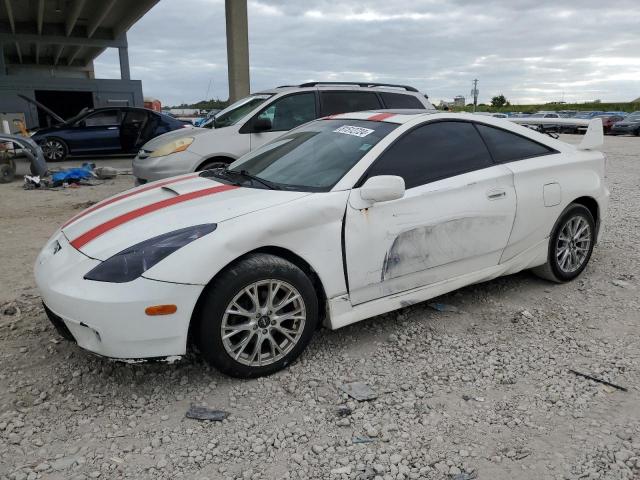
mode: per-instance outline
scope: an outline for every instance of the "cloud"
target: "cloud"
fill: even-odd
[[[317,0],[312,3],[289,0],[249,0],[249,14],[251,81],[253,91],[312,80],[374,81],[411,84],[435,99],[450,99],[459,94],[469,97],[472,79],[479,78],[480,102],[502,92],[513,102],[539,102],[555,100],[584,101],[600,98],[604,101],[627,101],[640,96],[640,37],[636,34],[640,20],[640,3],[635,0],[618,0],[615,9],[608,9],[598,0],[582,0],[579,4],[559,7],[556,1],[542,0],[393,0],[342,1],[336,0]],[[159,98],[166,104],[197,101],[206,97],[228,97],[224,4],[223,0],[162,0],[128,32],[132,78],[142,79],[144,93]],[[95,61],[97,77],[118,77],[118,57],[108,51]]]

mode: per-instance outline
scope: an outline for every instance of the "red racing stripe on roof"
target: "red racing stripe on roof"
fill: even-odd
[[[136,190],[126,192],[120,195],[110,198],[98,203],[74,216],[64,224],[61,228],[64,228],[80,218],[103,207],[132,196],[150,190],[181,181],[191,179],[196,177],[200,174],[196,174],[185,177],[174,178],[143,187]]]
[[[395,115],[394,113],[380,113],[369,117],[365,119],[371,121],[382,121],[386,119]]]
[[[145,215],[176,204],[229,190],[240,188],[233,185],[222,185],[208,188],[184,194],[153,203],[116,217],[91,229],[70,242],[72,246],[78,249],[107,232],[123,224]]]

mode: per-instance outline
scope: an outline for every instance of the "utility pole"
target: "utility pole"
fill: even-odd
[[[231,103],[239,99],[248,95],[250,91],[249,70],[248,22],[247,15],[247,0],[225,0],[226,27],[227,45],[228,77],[229,83],[229,102]]]
[[[477,87],[478,81],[478,79],[474,79],[473,82],[473,87],[471,93],[474,99],[473,104],[473,112],[477,111],[476,110],[478,97],[479,91]]]

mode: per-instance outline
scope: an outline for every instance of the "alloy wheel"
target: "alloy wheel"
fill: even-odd
[[[257,367],[272,364],[286,355],[295,347],[303,333],[306,320],[306,307],[302,295],[294,286],[281,280],[269,279],[254,282],[243,288],[227,305],[221,324],[221,338],[227,354],[236,361],[248,366]]]
[[[565,273],[571,273],[577,271],[584,263],[589,255],[592,239],[592,233],[590,224],[582,215],[577,215],[568,219],[560,231],[556,244],[555,254],[558,268]]]
[[[63,159],[65,155],[65,147],[60,141],[56,140],[47,140],[42,147],[43,153],[46,158],[51,161],[58,161]]]

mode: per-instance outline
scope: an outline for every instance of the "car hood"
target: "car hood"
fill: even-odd
[[[74,247],[89,257],[104,260],[133,245],[162,234],[199,224],[216,223],[292,201],[311,194],[306,192],[281,191],[242,187],[226,184],[194,174],[189,174],[143,185],[102,201],[70,219],[62,228],[62,232]]]
[[[177,139],[185,137],[195,137],[212,131],[211,130],[202,128],[192,127],[194,128],[179,128],[176,130],[171,131],[158,136],[152,139],[143,145],[142,149],[151,152],[168,143]]]
[[[68,125],[65,124],[58,124],[60,125],[56,125],[44,128],[39,128],[31,130],[33,132],[33,136],[38,137],[47,135],[58,132],[63,128],[64,128]]]

